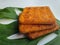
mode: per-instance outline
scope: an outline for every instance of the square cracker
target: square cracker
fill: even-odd
[[[44,6],[40,7],[28,7],[24,8],[23,12],[19,15],[19,23],[24,24],[52,24],[56,22],[56,20],[52,12],[48,6]]]
[[[49,24],[45,25],[40,25],[42,24],[38,25],[26,25],[20,24],[19,27],[19,31],[22,33],[26,33],[38,31],[43,30],[50,29],[54,27],[55,25],[56,24],[52,24],[48,25]]]

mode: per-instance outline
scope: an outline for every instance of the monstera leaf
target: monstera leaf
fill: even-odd
[[[42,37],[40,37],[34,40],[30,40],[26,38],[14,40],[11,40],[7,39],[7,37],[17,32],[18,32],[18,20],[9,24],[0,24],[0,45],[37,45],[38,41],[39,41],[45,37],[46,36],[48,35],[46,35]],[[13,20],[18,19],[18,17],[15,11],[15,9],[17,9],[21,11],[23,11],[23,8],[11,7],[6,7],[8,8],[0,9],[0,19],[15,19]],[[56,31],[55,33],[58,35],[57,38],[46,44],[47,45],[60,45],[59,41],[60,43],[60,30]],[[58,20],[57,21],[57,22],[60,26],[60,21]]]

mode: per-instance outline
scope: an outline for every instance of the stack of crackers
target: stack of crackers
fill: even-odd
[[[56,19],[52,12],[48,6],[42,6],[40,7],[28,7],[24,8],[23,12],[19,15],[19,29],[20,33],[23,33],[24,34],[31,39],[35,39],[41,36],[43,36],[49,33],[56,31],[59,27],[57,23],[56,24]]]

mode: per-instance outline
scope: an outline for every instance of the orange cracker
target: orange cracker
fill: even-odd
[[[43,30],[50,29],[54,27],[55,25],[56,24],[46,25],[25,25],[21,24],[20,26],[19,24],[19,31],[22,33],[26,33],[38,31]]]
[[[44,6],[40,7],[28,7],[24,8],[23,12],[19,15],[19,23],[24,24],[52,24],[56,22],[56,20],[53,14],[48,6]]]
[[[57,30],[59,27],[57,24],[54,28],[46,30],[43,30],[38,32],[28,33],[27,35],[30,39],[34,39],[42,36],[52,32]]]

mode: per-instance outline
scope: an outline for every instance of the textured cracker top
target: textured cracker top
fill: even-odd
[[[52,24],[56,22],[56,20],[53,14],[48,6],[44,6],[40,7],[28,7],[24,8],[23,12],[19,15],[19,23],[24,24]]]

